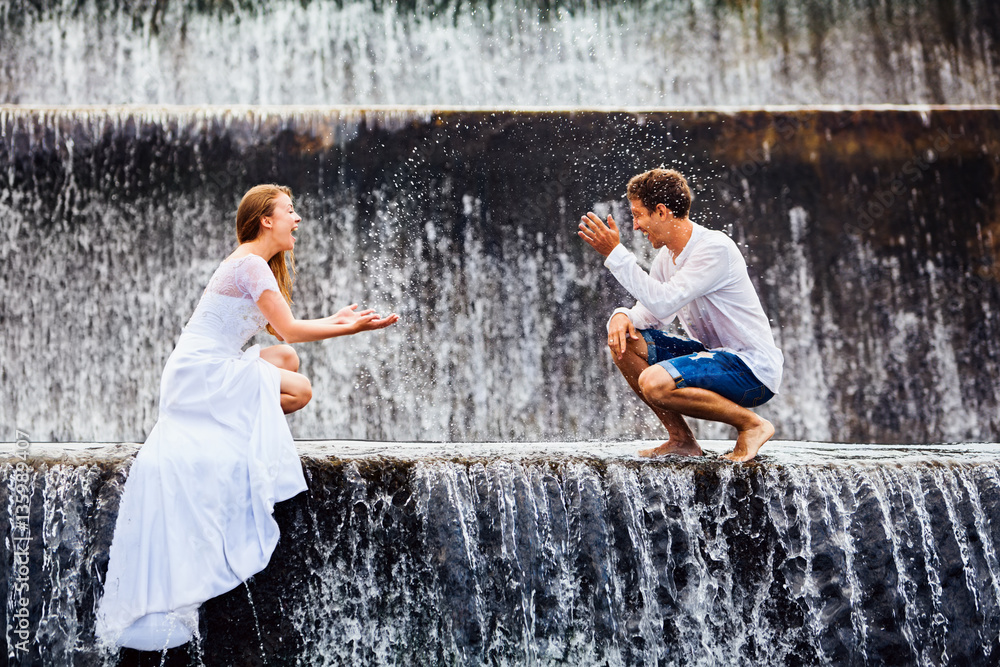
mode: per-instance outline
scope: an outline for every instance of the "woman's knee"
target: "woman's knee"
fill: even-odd
[[[271,347],[267,349],[269,360],[280,368],[294,372],[298,372],[300,363],[299,358],[294,348],[287,344],[279,344]]]
[[[311,383],[309,379],[302,375],[304,381],[302,389],[300,393],[300,398],[303,402],[303,406],[311,401],[313,394]]]
[[[282,407],[286,413],[297,411],[309,403],[312,397],[312,390],[311,383],[307,377],[296,372],[292,372],[282,369],[280,390],[282,395]]]
[[[293,391],[299,410],[310,402],[313,394],[310,380],[306,377],[299,374]]]

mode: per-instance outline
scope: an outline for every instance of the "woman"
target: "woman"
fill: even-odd
[[[202,602],[232,589],[266,566],[280,534],[272,515],[274,504],[306,490],[301,466],[284,414],[303,408],[311,398],[311,382],[298,372],[298,356],[288,344],[240,350],[263,327],[286,343],[312,341],[383,328],[397,321],[395,313],[383,318],[371,310],[359,311],[352,304],[332,316],[314,320],[296,320],[290,310],[291,277],[284,256],[293,251],[300,216],[295,213],[288,187],[259,184],[244,195],[237,213],[238,248],[217,268],[167,363],[161,380],[158,421],[134,460],[122,495],[102,599],[97,612],[97,635],[103,642],[143,650],[160,650],[187,643],[197,631],[197,609]]]

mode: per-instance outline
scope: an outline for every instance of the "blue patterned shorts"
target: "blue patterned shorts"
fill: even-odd
[[[668,371],[678,388],[696,387],[712,391],[744,407],[750,408],[761,406],[775,395],[754,374],[737,355],[721,350],[710,350],[698,341],[668,334],[659,330],[647,329],[638,331],[646,341],[648,350],[647,360],[650,365],[658,364]]]

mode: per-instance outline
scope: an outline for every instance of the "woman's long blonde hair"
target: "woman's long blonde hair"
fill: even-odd
[[[277,198],[283,193],[292,199],[292,191],[286,186],[271,184],[256,185],[244,194],[238,209],[236,219],[236,234],[240,244],[255,240],[261,234],[261,219],[272,214],[275,208]],[[275,277],[282,295],[288,304],[292,303],[292,288],[295,273],[294,260],[294,251],[288,251],[289,256],[287,265],[284,252],[277,253],[269,261],[269,265]],[[266,328],[270,334],[278,336],[269,323]]]

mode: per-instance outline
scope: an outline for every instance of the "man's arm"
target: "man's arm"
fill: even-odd
[[[723,247],[707,246],[698,249],[668,281],[657,280],[640,267],[634,254],[619,245],[608,255],[605,264],[619,282],[658,320],[669,320],[682,308],[696,298],[709,293],[720,287],[728,277],[728,255]]]
[[[672,317],[665,320],[658,319],[652,315],[647,308],[637,301],[632,308],[622,307],[616,308],[612,313],[611,318],[618,314],[624,314],[637,329],[663,328],[672,321]],[[610,327],[610,317],[608,324]]]
[[[620,244],[620,232],[612,216],[607,216],[607,227],[593,213],[580,219],[578,235],[606,258],[605,265],[615,277],[639,302],[629,313],[629,318],[638,328],[647,328],[651,323],[637,321],[631,314],[641,306],[656,322],[670,322],[677,311],[694,299],[720,287],[728,276],[728,254],[724,248],[712,245],[706,246],[687,260],[684,266],[667,281],[659,280],[639,267],[635,256]]]
[[[612,215],[607,215],[607,227],[592,213],[581,218],[578,235],[606,258],[620,245],[620,231]],[[615,315],[622,313],[627,316],[633,333],[635,328],[644,329],[655,327],[661,327],[673,320],[673,314],[666,318],[658,318],[645,307],[642,303],[638,302],[631,308],[617,308],[609,319],[607,326],[609,333],[609,343],[611,339],[611,328]]]

